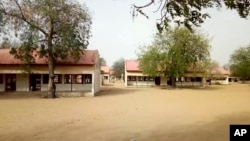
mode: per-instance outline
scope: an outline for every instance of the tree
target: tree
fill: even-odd
[[[234,51],[230,58],[230,70],[233,76],[242,77],[245,81],[245,79],[250,77],[250,55],[249,57],[250,51],[250,44],[249,46],[243,47],[240,48]]]
[[[107,65],[106,60],[102,57],[100,57],[100,60],[101,66],[106,66]]]
[[[230,64],[224,64],[223,67],[225,70],[230,70],[229,65]]]
[[[213,78],[213,74],[214,72],[212,71],[217,70],[215,69],[219,67],[219,63],[217,61],[211,60],[208,65],[208,69],[207,67],[209,73],[210,74],[208,74],[210,79],[209,83],[211,86],[211,79]]]
[[[205,36],[200,33],[191,33],[187,28],[179,27],[174,29],[168,28],[169,29],[161,34],[156,34],[154,41],[151,45],[141,48],[138,54],[138,59],[140,63],[139,66],[143,73],[152,76],[160,76],[162,75],[170,77],[172,86],[175,87],[175,81],[177,77],[182,77],[188,71],[196,72],[200,71],[204,72],[210,57],[210,49],[209,40]]]
[[[153,5],[158,5],[158,9],[154,12],[160,12],[161,16],[160,20],[157,23],[157,27],[160,32],[166,27],[168,26],[170,22],[176,22],[174,23],[185,25],[188,29],[192,30],[192,25],[198,26],[203,23],[205,19],[210,17],[208,13],[204,12],[204,9],[212,8],[217,7],[215,8],[220,8],[224,5],[228,8],[237,10],[240,16],[240,17],[245,18],[249,15],[250,5],[250,1],[248,0],[151,0],[151,1],[145,4],[146,5],[139,6],[135,4],[132,5],[133,11],[133,17],[138,15],[138,13],[143,15],[147,17],[148,18],[147,14],[143,11],[144,8],[149,7]]]
[[[112,66],[112,70],[114,71],[114,75],[115,77],[123,79],[122,76],[124,76],[125,70],[125,60],[123,58],[119,58],[121,59],[116,60]]]
[[[0,45],[0,48],[8,48],[17,47],[20,45],[18,43],[10,41],[8,38],[3,38],[3,40]]]
[[[10,34],[14,32],[17,38],[19,38],[21,42],[21,46],[17,48],[12,48],[11,52],[9,52],[22,61],[26,64],[30,64],[35,63],[34,58],[34,53],[35,53],[42,58],[46,57],[48,61],[48,68],[50,77],[48,87],[48,96],[54,98],[56,97],[55,93],[54,74],[54,70],[58,59],[64,59],[69,56],[74,58],[77,61],[84,52],[88,44],[88,40],[90,36],[90,32],[91,20],[87,7],[85,5],[81,5],[79,2],[68,0],[21,0],[0,0],[0,26],[1,31]]]

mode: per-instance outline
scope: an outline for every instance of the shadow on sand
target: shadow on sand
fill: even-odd
[[[140,91],[140,89],[131,89],[121,88],[114,87],[110,88],[104,88],[99,92],[95,95],[98,96],[112,96],[119,95],[130,94]]]
[[[20,99],[35,98],[42,98],[42,96],[43,96],[47,93],[45,92],[0,92],[0,99]]]
[[[173,90],[182,90],[183,88],[183,90],[187,89],[192,90],[218,90],[223,88],[224,87],[226,86],[218,85],[210,85],[205,87],[195,86],[177,86],[176,88],[170,87],[172,86],[167,86],[159,87],[160,89]]]

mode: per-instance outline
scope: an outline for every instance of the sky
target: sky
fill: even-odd
[[[80,0],[80,2],[85,3],[91,12],[93,24],[91,32],[92,35],[88,49],[97,49],[102,57],[107,61],[107,65],[111,67],[115,61],[121,58],[128,59],[137,59],[136,51],[138,51],[139,46],[151,43],[153,41],[153,37],[156,32],[156,20],[160,18],[160,13],[153,13],[158,7],[153,6],[144,10],[149,16],[149,20],[140,15],[133,19],[131,12],[131,4],[145,4],[146,0]],[[216,61],[222,66],[228,63],[231,55],[235,49],[250,44],[250,20],[240,18],[236,11],[227,10],[224,8],[220,10],[214,9],[207,10],[212,18],[207,19],[198,29],[205,34],[211,39],[210,43],[212,47],[211,54],[211,58]]]

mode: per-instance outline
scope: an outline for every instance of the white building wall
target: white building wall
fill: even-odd
[[[104,82],[103,80],[104,84],[109,84],[110,82],[110,75],[108,74],[103,74],[103,78]],[[106,77],[108,78],[105,78]]]
[[[71,84],[64,84],[64,75],[62,75],[62,84],[56,84],[56,90],[59,91],[71,91],[71,87],[72,87],[72,91],[82,91],[91,92],[95,93],[99,91],[100,89],[100,69],[95,69],[95,67],[93,66],[57,66],[55,69],[55,74],[92,74],[93,79],[92,80],[92,84]],[[24,72],[21,67],[15,66],[10,66],[6,67],[4,66],[0,66],[0,73],[9,73],[16,74],[17,72],[16,79],[16,91],[29,91],[29,87],[30,83],[29,80],[29,76],[30,75],[22,73]],[[32,73],[44,74],[48,74],[48,70],[47,66],[35,66],[31,68]],[[48,89],[48,84],[43,84],[43,77],[41,77],[41,91],[47,91]],[[5,82],[2,84],[0,84],[0,91],[5,91]],[[5,78],[2,79],[5,81]],[[2,76],[5,77],[5,75]],[[93,90],[92,88],[93,85]]]
[[[91,92],[92,88],[92,84],[56,84],[56,91],[71,91],[72,88],[72,91],[78,91]],[[47,91],[48,89],[48,84],[42,84],[41,91]]]
[[[212,80],[211,83],[214,84],[219,83],[223,85],[228,85],[229,83],[229,76],[225,76],[225,80]]]
[[[129,72],[125,71],[125,85],[128,86],[155,86],[155,81],[127,81],[127,76],[146,76],[148,75],[144,75],[140,72]],[[202,82],[176,82],[176,86],[202,86]],[[162,86],[167,85],[168,77],[161,76],[160,79],[160,85]],[[188,73],[184,76],[189,77],[193,77],[194,75],[194,74]],[[202,77],[202,74],[197,74],[199,73],[195,74],[195,76],[198,77]]]

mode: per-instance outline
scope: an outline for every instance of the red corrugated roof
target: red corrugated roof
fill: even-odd
[[[125,63],[126,67],[126,71],[140,71],[139,66],[139,61],[135,60],[126,60]]]
[[[74,57],[67,57],[66,59],[62,60],[59,59],[57,63],[57,64],[70,65],[94,65],[96,61],[99,57],[99,55],[98,50],[85,50],[84,53],[84,55],[80,57],[80,58],[76,63],[73,58]],[[10,51],[10,49],[0,49],[0,65],[19,65],[24,64],[18,59],[14,58],[14,56],[9,53]],[[35,64],[38,65],[46,65],[47,63],[47,58],[39,58],[37,55],[35,58]]]
[[[110,74],[110,68],[107,66],[101,66],[101,70],[102,70],[104,74]]]

